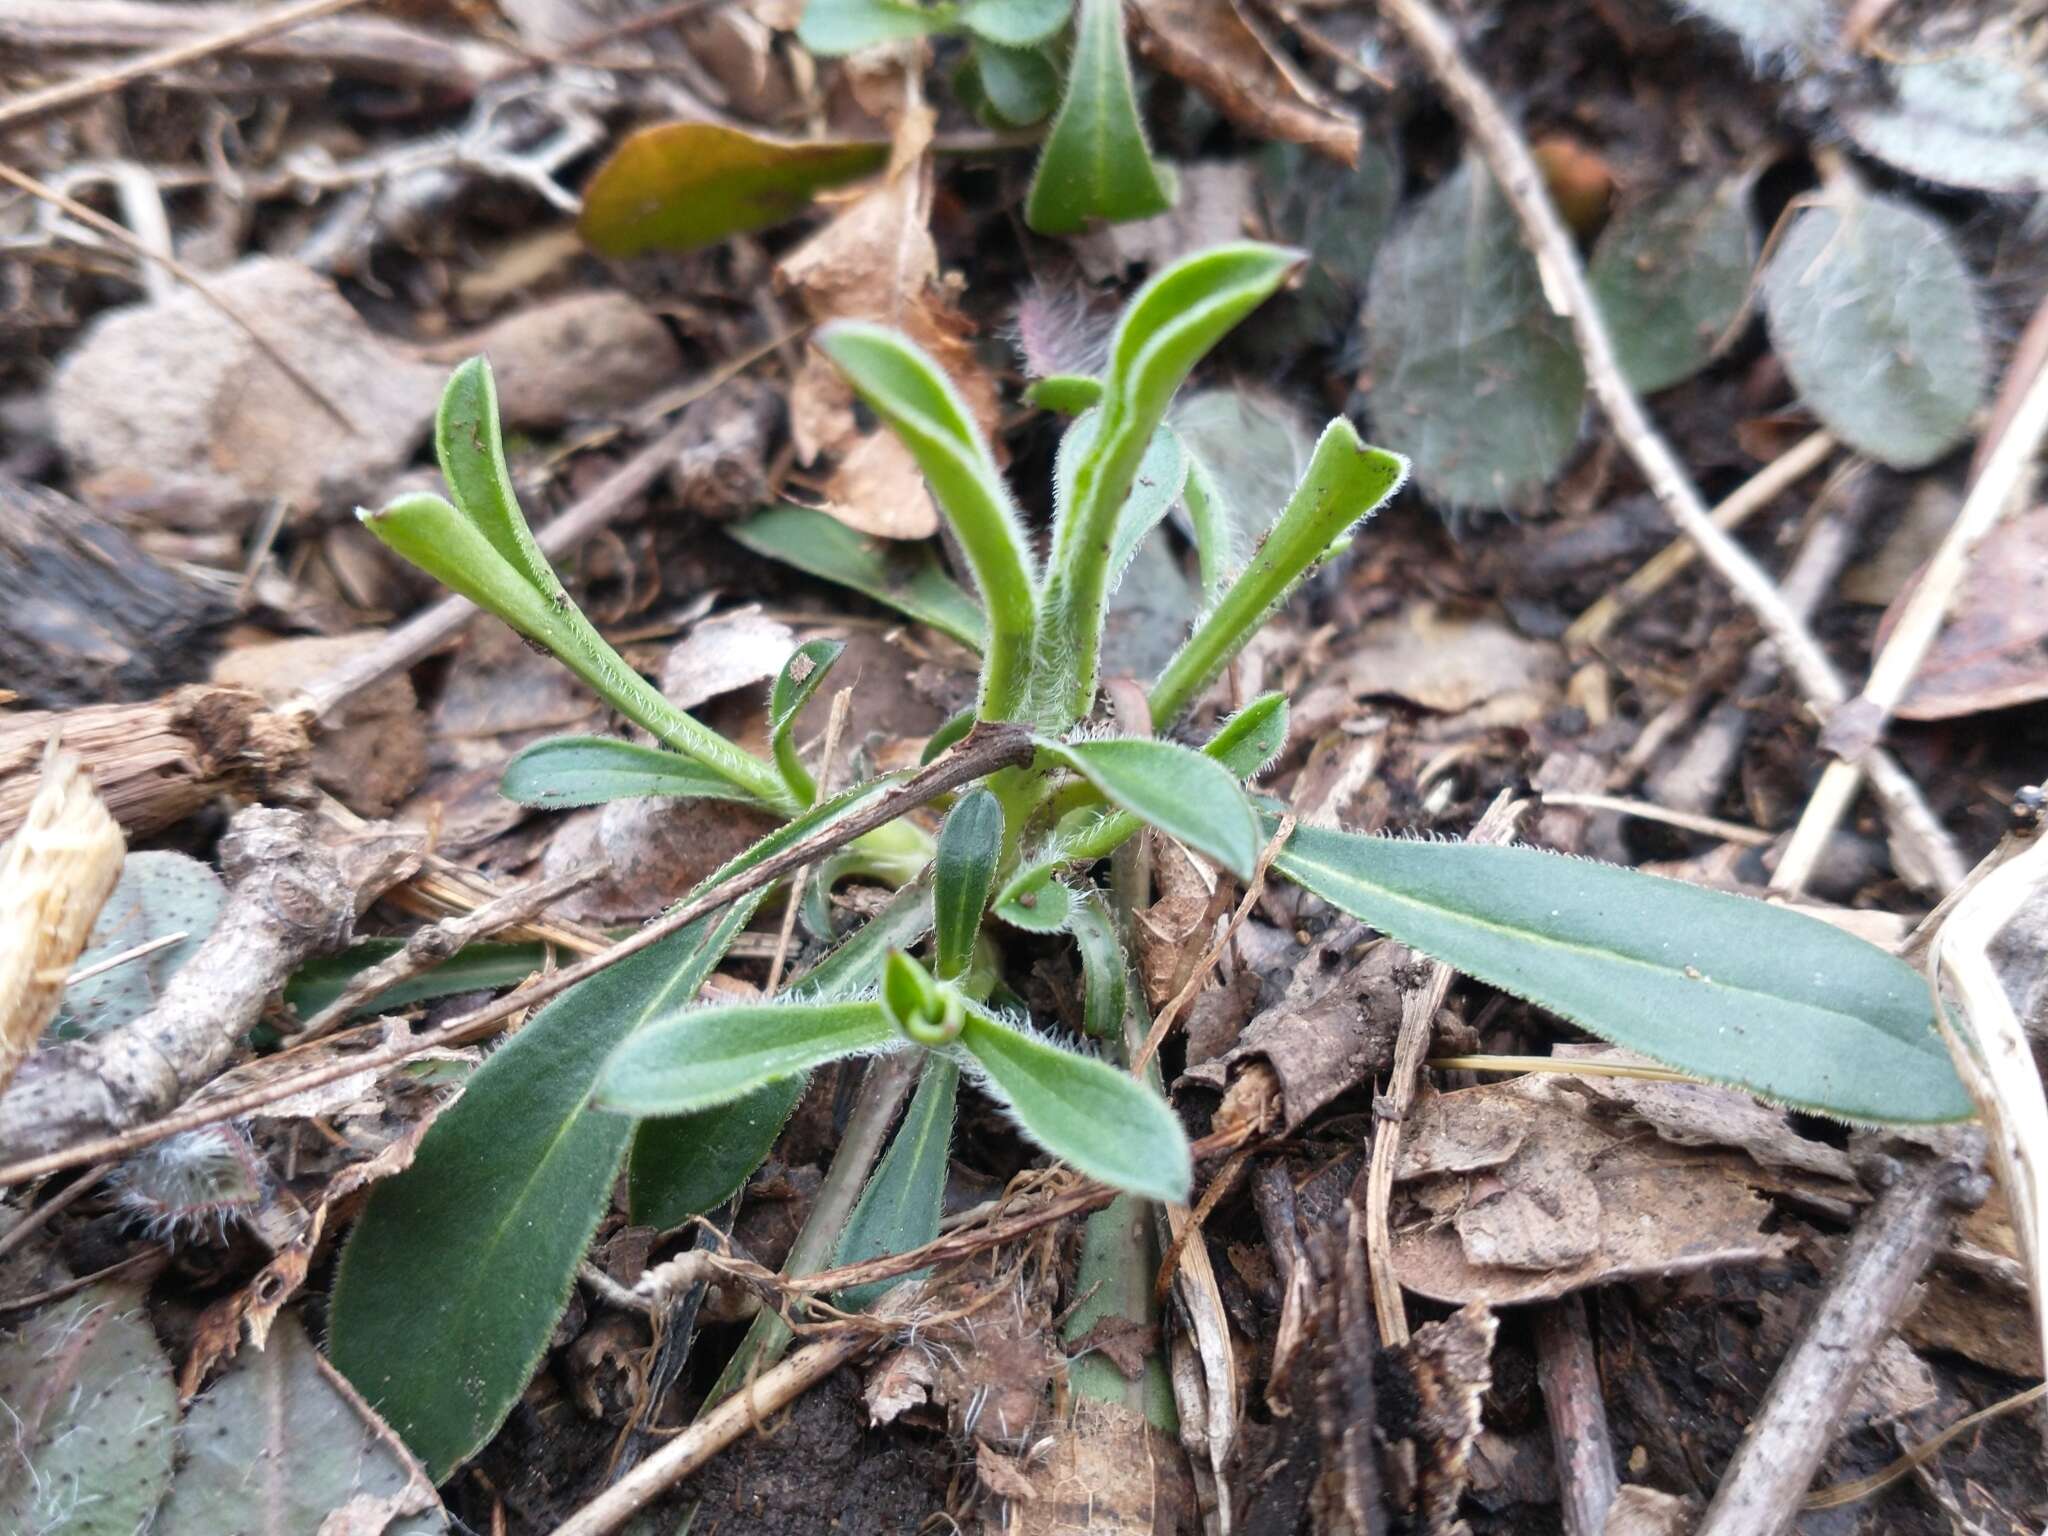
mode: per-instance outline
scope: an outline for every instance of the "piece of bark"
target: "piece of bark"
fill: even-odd
[[[21,1062],[30,1054],[61,999],[67,975],[84,949],[94,923],[118,879],[125,851],[125,841],[74,754],[51,753],[22,829],[0,849],[0,1093],[4,1093]]]
[[[313,788],[305,776],[311,751],[304,725],[295,717],[267,712],[259,695],[244,689],[193,685],[146,703],[91,706],[60,712],[0,713],[0,838],[20,827],[39,780],[43,753],[53,731],[60,731],[65,748],[82,758],[112,816],[133,839],[175,824],[219,796],[300,803],[310,800]]]
[[[169,981],[157,1005],[132,1023],[88,1039],[57,1042],[28,1059],[0,1103],[0,1145],[16,1156],[49,1152],[86,1137],[127,1129],[166,1112],[215,1075],[291,974],[307,959],[342,948],[351,938],[355,919],[376,897],[418,865],[418,835],[382,832],[324,841],[321,823],[301,812],[252,807],[238,813],[220,845],[221,865],[232,891],[217,925],[191,960]]]
[[[142,698],[203,675],[211,635],[234,615],[225,590],[153,559],[117,527],[67,497],[0,473],[0,676],[24,702],[49,707]]]

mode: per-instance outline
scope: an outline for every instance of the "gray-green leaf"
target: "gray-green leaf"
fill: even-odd
[[[934,909],[937,973],[942,980],[956,979],[967,972],[1003,844],[1005,816],[996,795],[984,788],[976,788],[954,805],[941,829],[933,862]]]
[[[602,1071],[594,1103],[619,1115],[656,1116],[686,1114],[736,1100],[764,1085],[850,1055],[870,1054],[894,1048],[899,1041],[879,1002],[848,1001],[821,1003],[777,1003],[690,1007],[655,1020],[619,1046]]]
[[[565,809],[636,797],[701,798],[750,802],[752,797],[704,766],[677,753],[609,737],[569,736],[538,741],[519,751],[507,765],[500,783],[500,794],[518,803],[548,809]]]
[[[1936,1031],[1926,982],[1900,960],[1836,928],[1782,908],[1630,870],[1533,850],[1370,837],[1305,827],[1297,829],[1274,866],[1283,874],[1364,922],[1480,980],[1556,1012],[1604,1038],[1701,1077],[1745,1088],[1777,1102],[1854,1121],[1936,1122],[1967,1118],[1974,1110]]]
[[[975,598],[943,572],[930,543],[906,544],[861,535],[823,512],[790,504],[768,508],[726,531],[747,549],[866,595],[948,635],[977,652],[984,646],[986,623]]]
[[[1417,476],[1433,497],[1452,506],[1501,508],[1528,500],[1556,473],[1578,438],[1585,376],[1567,323],[1551,310],[1512,213],[1483,169],[1470,163],[1423,197],[1409,221],[1381,248],[1365,312],[1375,436],[1413,460]]]
[[[1862,195],[1845,184],[1796,216],[1764,271],[1761,290],[1772,342],[1800,396],[1831,430],[1856,449],[1896,469],[1927,465],[1962,441],[1983,395],[1987,365],[1985,340],[1971,276],[1940,223],[1899,198]]]
[[[952,1058],[928,1051],[918,1087],[899,1130],[847,1221],[837,1246],[834,1264],[843,1265],[911,1251],[938,1237],[942,1215],[957,1094],[958,1069]],[[843,1309],[860,1310],[900,1282],[884,1280],[842,1291],[834,1300]]]
[[[50,1029],[59,1038],[95,1034],[125,1025],[145,1013],[216,925],[226,898],[224,885],[212,868],[187,854],[145,850],[126,854],[116,887],[94,922],[88,944],[72,969],[80,972],[157,939],[183,932],[184,939],[68,985]]]
[[[1249,879],[1261,848],[1260,824],[1234,774],[1213,758],[1168,741],[1142,738],[1114,738],[1073,743],[1040,741],[1041,751],[1085,777],[1105,798],[1244,878]]]
[[[1715,342],[1736,318],[1746,300],[1754,256],[1754,237],[1745,203],[1748,179],[1739,177],[1716,182],[1701,177],[1683,181],[1621,211],[1604,230],[1590,260],[1588,275],[1627,380],[1639,393],[1655,392],[1690,377],[1709,363]]]

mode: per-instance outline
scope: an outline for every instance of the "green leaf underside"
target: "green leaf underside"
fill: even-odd
[[[820,192],[876,173],[888,162],[886,142],[784,141],[705,122],[681,122],[652,126],[629,135],[585,187],[578,229],[586,243],[602,255],[622,259],[654,251],[685,252],[713,245],[733,235],[771,227],[796,215]]]
[[[1617,359],[1630,385],[1643,394],[1664,389],[1700,371],[1711,359],[1713,345],[1741,311],[1747,295],[1754,255],[1754,237],[1743,201],[1748,181],[1740,177],[1718,182],[1703,177],[1689,179],[1621,211],[1602,233],[1586,273],[1614,341]]]
[[[979,787],[958,801],[942,826],[933,863],[937,974],[948,981],[966,973],[1003,846],[1004,815],[996,795]]]
[[[992,910],[1002,921],[1027,932],[1050,933],[1064,931],[1069,921],[1075,900],[1073,892],[1056,878],[1058,865],[1038,867],[1022,879],[1014,878],[1005,886]]]
[[[662,749],[602,736],[570,736],[543,740],[520,750],[508,764],[500,783],[500,794],[517,803],[546,809],[566,809],[637,797],[698,798],[752,802],[751,796],[692,759]]]
[[[1080,233],[1092,219],[1119,221],[1146,217],[1169,210],[1175,199],[1170,175],[1153,162],[1139,119],[1131,71],[1123,40],[1122,0],[1081,0],[1066,94],[1043,149],[1026,204],[1026,223],[1036,232],[1047,235]]]
[[[1528,849],[1408,841],[1300,827],[1275,862],[1280,872],[1358,919],[1490,985],[1536,1003],[1617,1044],[1708,1079],[1745,1088],[1774,1101],[1852,1121],[1925,1123],[1966,1119],[1974,1110],[1935,1031],[1926,984],[1903,962],[1825,923],[1763,903],[1633,871]]]
[[[1233,774],[1217,760],[1169,742],[1138,737],[1069,743],[1041,741],[1041,751],[1084,776],[1104,797],[1238,875],[1248,879],[1262,847],[1258,819]]]
[[[332,1299],[329,1355],[440,1481],[490,1438],[514,1405],[547,1344],[626,1151],[633,1122],[587,1109],[589,1091],[612,1048],[659,1011],[692,998],[761,899],[758,893],[593,976],[546,1007],[477,1070],[460,1100],[433,1122],[410,1169],[376,1185],[343,1253]]]
[[[1984,337],[1971,275],[1941,224],[1902,200],[1843,191],[1797,214],[1764,271],[1760,291],[1772,342],[1801,398],[1830,429],[1854,448],[1897,470],[1929,465],[1964,439],[1983,393],[1988,365]]]
[[[909,545],[871,538],[814,509],[787,504],[765,510],[726,531],[745,548],[874,599],[979,651],[985,643],[986,622],[974,597],[943,572],[929,543]]]
[[[546,959],[545,946],[537,943],[479,943],[468,945],[432,969],[393,986],[360,1003],[352,1016],[391,1011],[415,1003],[469,991],[494,990],[518,983],[542,967]],[[359,941],[339,954],[312,960],[301,966],[286,987],[285,998],[302,1019],[308,1019],[338,999],[358,974],[404,949],[402,939],[374,938]]]
[[[947,1055],[927,1052],[919,1084],[903,1122],[843,1229],[834,1260],[834,1267],[914,1250],[939,1236],[957,1097],[958,1067]],[[841,1309],[858,1310],[867,1307],[899,1281],[883,1280],[841,1291],[834,1300]],[[904,1277],[913,1280],[927,1271]]]
[[[1380,253],[1369,290],[1365,317],[1374,437],[1413,460],[1417,477],[1432,496],[1450,505],[1492,508],[1511,506],[1532,497],[1561,466],[1578,438],[1585,374],[1566,321],[1552,311],[1512,214],[1484,171],[1468,165],[1427,194]]]
[[[979,42],[973,53],[974,72],[988,107],[1003,122],[1021,128],[1043,120],[1058,105],[1060,76],[1048,50],[1042,47],[1011,47],[983,40]]]
[[[1173,1201],[1186,1200],[1191,1179],[1191,1156],[1180,1123],[1164,1100],[1129,1075],[1093,1057],[1077,1056],[971,1008],[959,1042],[987,1088],[1010,1108],[1035,1141],[1079,1171],[1137,1194]]]
[[[685,1114],[730,1102],[764,1085],[843,1057],[889,1051],[901,1043],[878,1002],[845,1001],[692,1007],[653,1021],[620,1046],[604,1069],[594,1102],[621,1115],[655,1116]]]
[[[517,500],[503,446],[494,377],[487,359],[476,355],[457,367],[446,382],[436,413],[435,452],[454,503],[491,544],[509,568],[550,601],[560,590],[560,583],[534,539]]]

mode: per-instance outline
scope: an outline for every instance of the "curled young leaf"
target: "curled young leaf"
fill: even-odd
[[[1606,1039],[1687,1072],[1747,1089],[1773,1101],[1854,1121],[1927,1123],[1966,1119],[1974,1110],[1938,1035],[1926,982],[1902,961],[1841,930],[1784,908],[1626,869],[1519,848],[1400,840],[1303,827],[1296,830],[1275,865],[1281,873],[1360,920],[1480,980],[1558,1013]]]
[[[794,747],[793,732],[797,715],[811,699],[845,649],[845,642],[820,638],[803,644],[793,653],[771,687],[769,718],[773,755],[786,784],[797,798],[807,805],[816,798],[816,784],[801,762]]]
[[[1171,1201],[1185,1201],[1191,1180],[1191,1154],[1180,1122],[1163,1099],[1129,1075],[1100,1060],[1070,1052],[978,1009],[970,1009],[959,1044],[984,1085],[1012,1111],[1021,1127],[1037,1144],[1083,1173],[1136,1194]]]

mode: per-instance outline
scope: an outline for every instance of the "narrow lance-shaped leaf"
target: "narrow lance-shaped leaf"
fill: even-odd
[[[1085,1174],[1136,1194],[1172,1201],[1186,1200],[1191,1179],[1191,1155],[1181,1124],[1163,1099],[1129,1075],[1096,1058],[1077,1055],[970,1006],[959,1044],[976,1076],[1013,1112],[1024,1131],[1046,1150]]]
[[[911,1251],[939,1236],[957,1097],[958,1067],[949,1057],[932,1051],[926,1057],[918,1087],[900,1128],[847,1222],[835,1253],[835,1266]],[[899,1282],[883,1280],[842,1291],[834,1300],[844,1310],[864,1309]]]
[[[1244,573],[1226,591],[1162,673],[1150,693],[1154,721],[1161,729],[1170,725],[1196,701],[1202,691],[1347,529],[1377,508],[1400,487],[1407,474],[1407,462],[1398,455],[1365,445],[1346,419],[1338,417],[1325,429],[1299,486]]]
[[[941,570],[929,543],[906,545],[865,536],[816,509],[787,504],[765,510],[726,530],[731,537],[748,549],[810,574],[857,591],[945,634],[977,652],[984,648],[987,626],[976,599]]]
[[[517,803],[549,809],[566,809],[637,797],[694,798],[752,801],[753,797],[698,762],[674,752],[608,737],[568,736],[538,741],[519,751],[507,765],[499,785],[501,795]]]
[[[773,756],[791,793],[807,805],[816,798],[816,783],[800,761],[794,742],[794,726],[799,713],[817,691],[845,649],[845,642],[820,638],[806,643],[794,652],[777,677],[771,689],[769,716]]]
[[[666,1230],[677,1226],[732,1196],[767,1157],[808,1083],[807,1075],[798,1074],[764,1086],[725,1105],[693,1114],[644,1120],[635,1133],[628,1168],[628,1205],[634,1222]],[[818,1000],[843,996],[874,984],[887,953],[917,943],[931,927],[932,898],[929,878],[904,885],[879,912],[790,985],[791,993]]]
[[[511,1410],[547,1344],[628,1146],[632,1122],[586,1108],[599,1068],[615,1044],[661,1010],[692,997],[759,902],[758,894],[599,973],[550,1004],[476,1071],[459,1101],[434,1121],[408,1170],[376,1185],[343,1253],[332,1295],[330,1357],[441,1481],[489,1438]]]
[[[779,1003],[690,1007],[654,1021],[620,1046],[605,1067],[595,1098],[597,1106],[624,1115],[651,1116],[685,1114],[733,1101],[762,1086],[840,1058],[891,1049],[900,1044],[879,1002]]]
[[[1358,919],[1480,980],[1548,1008],[1617,1044],[1699,1076],[1749,1089],[1771,1100],[1850,1120],[1923,1123],[1966,1119],[1973,1109],[1937,1033],[1926,982],[1900,960],[1828,924],[1764,903],[1607,865],[1527,849],[1407,841],[1300,827],[1275,862],[1280,872]]]
[[[1015,507],[985,442],[944,371],[908,339],[883,327],[840,321],[819,332],[816,345],[842,370],[858,396],[890,426],[918,463],[959,542],[976,581],[988,622],[981,685],[980,715],[986,719],[1014,719],[1025,696],[1036,615],[1037,578]]]
[[[1112,803],[1132,813],[1243,878],[1249,878],[1261,847],[1259,820],[1233,774],[1214,759],[1171,742],[1140,738],[1118,738],[1072,743],[1041,740],[1040,751],[1083,776]]]
[[[520,983],[547,963],[547,948],[541,943],[472,943],[432,968],[362,1001],[352,1016],[391,1012],[417,1002],[471,991],[494,990]],[[285,989],[285,999],[303,1019],[309,1019],[339,998],[358,974],[404,949],[403,939],[374,938],[359,941],[341,953],[309,961],[296,971]]]
[[[1151,216],[1171,208],[1175,196],[1172,175],[1153,161],[1138,114],[1130,64],[1124,46],[1122,0],[1082,0],[1066,94],[1044,146],[1026,204],[1026,223],[1039,234],[1081,233],[1091,220],[1123,221]]]
[[[1191,369],[1226,333],[1275,291],[1301,260],[1299,251],[1240,242],[1206,251],[1170,266],[1145,285],[1127,307],[1112,338],[1110,368],[1095,441],[1074,467],[1070,498],[1057,527],[1043,606],[1040,640],[1041,701],[1035,715],[1043,728],[1060,729],[1088,712],[1095,692],[1103,620],[1119,516],[1153,437],[1176,391]]]
[[[954,805],[940,831],[933,867],[937,974],[948,981],[966,974],[1002,848],[1005,818],[998,798],[985,788],[976,788]]]
[[[477,526],[509,567],[552,603],[557,601],[562,585],[534,540],[517,498],[503,446],[494,376],[487,358],[479,354],[458,366],[446,381],[437,411],[434,442],[438,461],[457,508]]]

